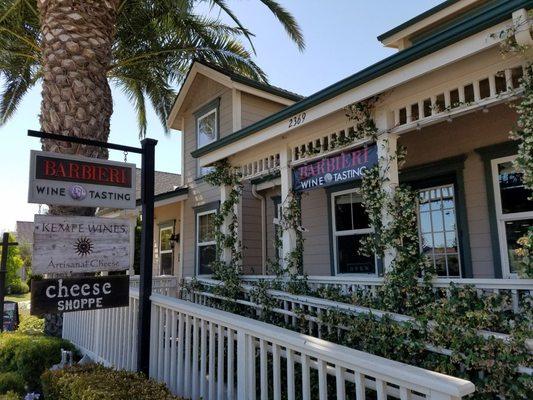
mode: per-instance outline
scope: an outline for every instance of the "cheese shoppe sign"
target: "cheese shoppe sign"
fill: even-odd
[[[362,179],[364,171],[378,164],[377,146],[374,144],[363,148],[351,149],[293,168],[293,189],[296,191],[303,191],[332,186]]]
[[[48,313],[61,313],[129,306],[129,276],[125,275],[115,275],[117,276],[95,277],[68,278],[37,280],[32,280],[31,291],[31,315],[42,315]]]
[[[31,151],[29,190],[28,199],[30,203],[86,207],[100,207],[124,209],[136,209],[136,166],[132,164],[39,151]]]

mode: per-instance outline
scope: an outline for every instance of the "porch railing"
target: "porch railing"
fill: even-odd
[[[161,294],[174,297],[176,296],[176,291],[178,287],[178,280],[176,276],[166,275],[159,276],[153,277],[152,284],[152,292],[154,293]],[[135,288],[139,287],[139,276],[135,275],[130,278],[130,286]]]
[[[318,390],[319,399],[343,399],[355,396],[359,400],[369,397],[385,400],[388,396],[402,399],[459,399],[473,392],[475,388],[471,382],[433,372],[341,346],[316,338],[219,310],[155,293],[152,297],[152,318],[150,370],[151,377],[166,383],[173,393],[192,399],[270,399],[293,398],[311,399],[311,390]],[[63,336],[95,359],[118,368],[135,369],[135,346],[134,323],[137,315],[138,290],[133,287],[130,291],[130,306],[125,308],[65,314]]]
[[[450,288],[451,284],[458,286],[472,285],[480,296],[493,293],[497,294],[505,292],[511,296],[513,312],[520,313],[525,302],[531,302],[533,299],[533,279],[468,279],[436,278],[433,282],[433,286],[435,290],[442,289],[447,297],[451,295]],[[348,295],[359,291],[368,295],[376,295],[378,287],[384,284],[384,277],[362,276],[358,277],[348,276],[308,276],[308,283],[309,287],[315,290],[321,288],[336,288],[343,294]],[[245,282],[257,282],[261,280],[272,280],[276,277],[269,275],[244,275],[240,278]]]

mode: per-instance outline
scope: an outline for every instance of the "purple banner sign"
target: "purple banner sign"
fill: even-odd
[[[363,148],[351,149],[299,166],[293,169],[293,189],[296,191],[302,191],[331,186],[362,179],[364,170],[372,167],[378,163],[377,146],[374,144]]]

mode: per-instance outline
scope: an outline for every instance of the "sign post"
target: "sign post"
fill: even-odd
[[[150,330],[152,277],[154,213],[155,147],[158,141],[151,139],[145,139],[141,142],[142,148],[133,147],[81,138],[48,133],[28,130],[28,136],[51,140],[75,143],[139,154],[142,156],[141,186],[142,202],[141,268],[140,275],[137,356],[137,370],[149,376],[150,340]],[[51,175],[62,179],[50,179],[50,174],[40,175],[43,179],[65,181],[64,177],[73,178],[76,182],[89,176],[91,183],[98,183],[102,184],[101,180],[108,181],[115,187],[114,194],[110,195],[112,200],[127,203],[121,208],[136,208],[131,206],[132,197],[128,198],[127,193],[117,189],[123,182],[121,172],[114,169],[105,167],[98,169],[98,175],[87,172],[88,176],[83,174],[83,165],[90,170],[91,165],[81,163],[68,163],[68,175],[60,171],[51,169]],[[98,206],[103,198],[102,192],[98,195],[69,186],[64,192],[61,187],[54,187],[55,183],[49,182],[50,191],[40,192],[35,188],[37,194],[49,194],[67,199],[69,203],[74,200],[78,206],[84,206],[76,201],[85,200],[85,207],[89,204],[88,199],[95,199],[93,206]],[[110,162],[94,159],[94,163],[110,165]],[[100,182],[93,182],[96,175]],[[59,157],[55,153],[53,157]]]
[[[2,320],[0,324],[0,332],[4,331],[3,330],[4,322],[3,324],[4,312],[5,286],[6,282],[7,264],[8,252],[9,246],[15,246],[19,244],[16,242],[9,242],[9,233],[4,232],[3,236],[2,245],[1,259],[0,264],[0,313],[2,317]]]

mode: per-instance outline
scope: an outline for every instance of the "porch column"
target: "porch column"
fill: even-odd
[[[383,183],[383,189],[387,194],[389,198],[393,197],[395,191],[399,184],[398,169],[398,165],[396,156],[397,146],[397,134],[389,133],[392,123],[392,117],[385,111],[376,114],[376,124],[379,131],[383,133],[378,137],[377,144],[378,157],[381,173],[385,179]],[[391,247],[384,249],[383,268],[385,273],[391,269],[392,262],[395,257],[395,250]],[[392,222],[392,216],[385,208],[382,212],[382,220],[385,227]]]
[[[292,172],[290,166],[291,152],[288,146],[284,145],[280,152],[280,169],[281,191],[282,212],[284,213],[287,206],[287,202],[292,190]],[[286,257],[296,248],[296,232],[292,229],[282,229],[282,247],[281,262],[284,267]]]
[[[220,195],[221,206],[228,198],[232,189],[231,186],[222,185],[220,189],[221,190]],[[220,249],[221,253],[221,260],[227,264],[231,263],[231,248],[227,247],[223,247],[225,248]],[[221,233],[226,235],[230,232],[231,216],[229,215],[225,217],[221,227]]]

